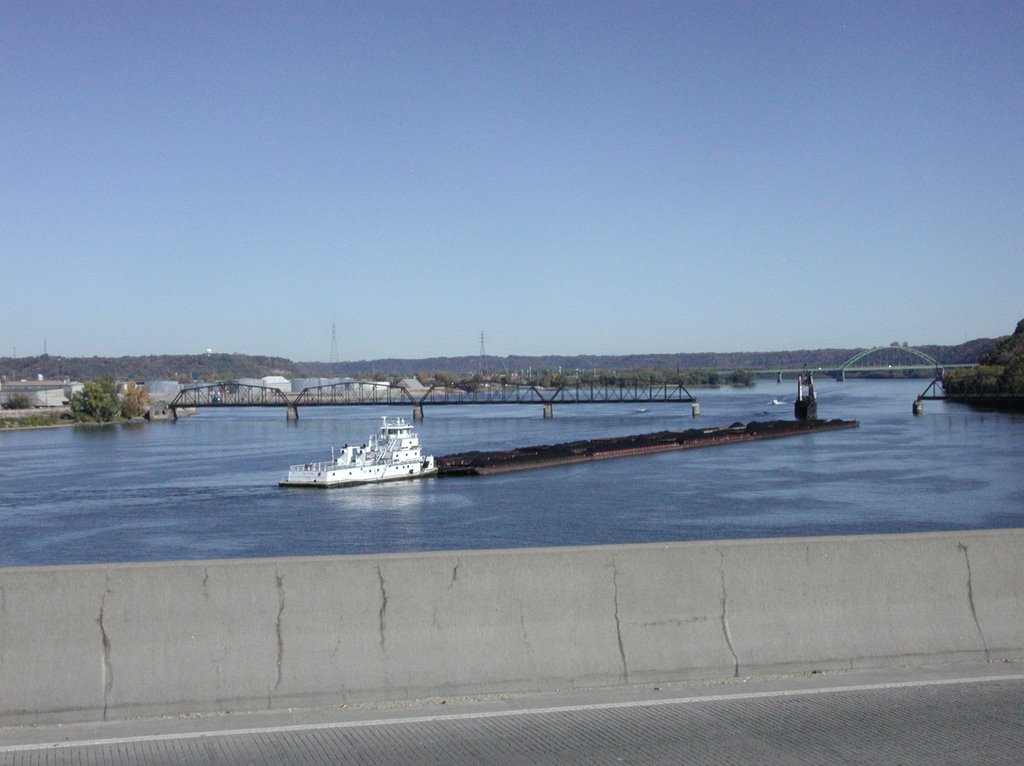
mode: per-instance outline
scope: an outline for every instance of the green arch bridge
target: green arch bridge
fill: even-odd
[[[837,367],[810,367],[810,365],[800,368],[773,369],[766,372],[780,376],[800,374],[808,369],[820,375],[827,375],[844,382],[848,372],[888,372],[933,371],[936,379],[940,379],[944,369],[956,367],[972,367],[972,364],[944,364],[922,350],[905,345],[901,346],[890,345],[874,347],[857,352]]]

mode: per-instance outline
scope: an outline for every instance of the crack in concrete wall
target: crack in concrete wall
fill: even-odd
[[[719,573],[720,577],[720,620],[722,627],[725,640],[733,659],[734,669],[734,677],[739,677],[739,661],[732,641],[727,612],[727,592],[725,578],[724,553],[720,548],[716,548],[720,559]]]
[[[990,651],[979,621],[974,600],[973,591],[973,578],[969,556],[968,546],[961,541],[958,541],[958,549],[963,553],[967,572],[967,590],[968,602],[971,614],[985,653],[986,661],[990,661]]]
[[[101,634],[101,646],[102,650],[101,661],[101,677],[103,701],[103,707],[102,720],[107,720],[109,699],[109,695],[112,689],[114,678],[112,663],[112,643],[105,626],[104,619],[106,597],[111,593],[109,586],[109,574],[105,582],[105,588],[101,596],[101,602],[97,621]]]
[[[521,597],[517,599],[519,615],[519,625],[526,655],[532,662],[533,654],[533,648],[531,643],[528,629],[526,623],[525,605]]]
[[[379,645],[383,651],[385,647],[385,634],[386,614],[388,599],[381,567],[378,565],[376,568],[378,578],[381,601],[378,617],[379,631]]]
[[[228,650],[226,646],[221,646],[221,655],[211,660],[214,669],[215,687],[219,692],[221,686],[220,663],[227,659],[228,654]]]
[[[7,640],[6,635],[6,590],[4,586],[0,584],[0,617],[5,618],[0,621],[0,668],[3,667],[5,660],[5,652]]]
[[[458,578],[458,573],[460,568],[462,564],[461,559],[457,559],[456,565],[453,569],[452,576],[448,586],[450,590],[450,588],[454,585]]]
[[[284,644],[282,628],[282,618],[285,607],[285,594],[283,584],[283,576],[275,571],[275,576],[278,600],[278,609],[275,626],[277,647],[276,666],[277,675],[273,690],[276,692],[282,681],[284,653]]]
[[[628,683],[629,679],[629,674],[622,633],[620,620],[619,605],[619,596],[617,578],[618,578],[617,567],[613,558],[611,563],[613,592],[614,618],[617,642],[621,667],[621,672],[624,683]]]

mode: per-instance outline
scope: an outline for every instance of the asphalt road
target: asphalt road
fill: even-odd
[[[615,689],[366,705],[279,713],[183,717],[108,723],[0,728],[0,765],[32,764],[341,764],[818,764],[1019,764],[1024,762],[1024,663],[992,664],[733,680],[719,683],[649,685]]]

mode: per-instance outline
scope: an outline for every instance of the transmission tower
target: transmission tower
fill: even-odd
[[[336,329],[336,324],[332,322],[330,357],[330,363],[335,364],[339,362],[339,356]]]
[[[480,363],[482,372],[486,375],[488,371],[487,366],[485,347],[485,342],[484,331],[480,331]]]

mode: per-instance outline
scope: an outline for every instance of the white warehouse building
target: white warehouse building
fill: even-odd
[[[7,407],[12,396],[25,395],[30,407],[60,407],[69,405],[72,396],[83,388],[83,383],[66,380],[62,381],[46,380],[36,380],[32,381],[7,381],[0,390],[0,405]]]

